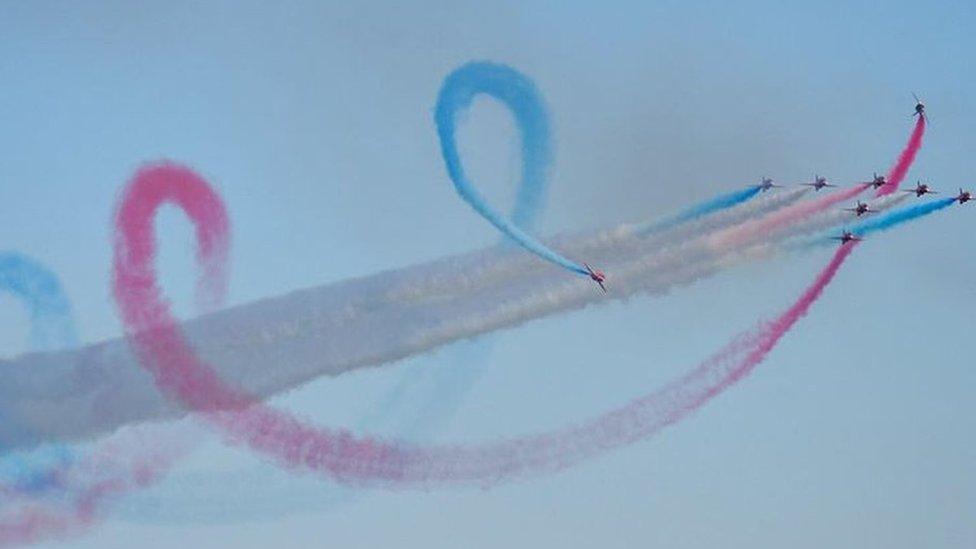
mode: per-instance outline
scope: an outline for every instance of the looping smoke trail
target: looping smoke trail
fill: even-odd
[[[229,220],[222,202],[206,181],[189,169],[175,163],[163,162],[140,169],[120,200],[120,204],[126,206],[115,214],[119,221],[151,219],[159,206],[165,203],[172,203],[180,208],[194,221],[197,246],[196,257],[201,270],[196,287],[198,305],[205,310],[211,310],[223,303],[227,288],[228,277],[227,268],[230,240]],[[126,235],[125,246],[115,243],[115,250],[121,249],[133,257],[154,256],[156,247],[155,235],[151,227],[144,227],[136,223],[129,223],[134,230]],[[148,270],[133,270],[125,273],[135,281],[144,281],[155,276],[152,268]],[[116,257],[116,261],[127,259]],[[129,197],[139,197],[138,201]]]
[[[521,141],[521,172],[516,199],[511,215],[514,225],[532,230],[546,201],[548,172],[552,157],[549,117],[542,96],[529,77],[508,66],[485,63],[471,63],[456,70],[447,77],[442,87],[441,98],[461,94],[469,97],[458,97],[453,109],[467,108],[474,95],[480,93],[492,97],[504,104],[512,111]],[[453,367],[434,372],[434,388],[428,397],[428,404],[415,420],[412,428],[416,428],[436,415],[444,415],[452,406],[448,402],[457,402],[459,392],[471,386],[478,370],[469,359],[464,367]],[[453,132],[438,132],[445,166],[461,165]],[[393,389],[386,402],[378,408],[386,414],[405,395],[408,387],[416,384],[419,376],[407,374]],[[445,115],[454,117],[453,112]],[[449,176],[456,179],[449,170]]]
[[[741,378],[759,363],[820,295],[853,248],[853,242],[843,246],[798,301],[773,322],[761,325],[756,332],[735,340],[729,347],[676,383],[582,425],[557,432],[523,437],[472,447],[446,446],[412,446],[394,441],[357,437],[348,431],[313,427],[223,383],[211,367],[199,360],[187,346],[159,291],[153,273],[154,249],[151,220],[153,212],[168,195],[155,192],[145,182],[146,172],[139,172],[126,191],[116,217],[116,236],[114,294],[125,326],[137,354],[163,391],[204,415],[233,442],[245,444],[286,466],[314,470],[349,483],[429,486],[434,484],[471,482],[491,484],[537,472],[561,470],[585,458],[647,436],[684,417]],[[169,188],[202,183],[201,178],[188,176],[188,170],[169,172],[159,168],[152,178]],[[193,215],[200,210],[188,210],[199,235],[206,232],[206,220]]]
[[[9,292],[25,304],[30,320],[30,347],[34,350],[51,350],[78,346],[78,338],[69,302],[56,275],[38,262],[20,253],[0,251],[0,293]],[[54,472],[70,464],[73,458],[67,448],[62,446],[45,447],[40,450],[21,454],[6,454],[4,441],[0,441],[0,502],[7,502],[13,495],[39,493],[55,487]],[[29,428],[23,418],[3,419],[22,426],[22,432]],[[7,415],[2,407],[7,396],[0,392],[0,419]]]
[[[904,179],[922,145],[923,138],[926,126],[926,117],[923,115],[918,117],[917,121],[906,145],[893,166],[889,171],[886,177],[886,184],[879,188],[876,194],[879,197],[893,193],[898,190],[899,185]]]
[[[32,259],[16,252],[0,252],[0,292],[9,292],[23,302],[30,316],[30,346],[36,350],[51,350],[77,346],[78,341],[69,301],[66,297],[56,276],[46,268]]]
[[[502,101],[514,112],[522,138],[522,157],[528,160],[523,166],[523,180],[540,182],[521,188],[522,202],[527,198],[531,204],[537,201],[530,195],[540,193],[545,172],[548,167],[550,156],[548,136],[548,121],[541,96],[531,81],[519,72],[504,65],[486,62],[471,62],[457,69],[446,78],[439,93],[435,111],[435,122],[447,171],[460,197],[478,213],[504,234],[527,250],[546,260],[578,274],[588,275],[584,267],[562,256],[520,228],[520,223],[528,213],[517,210],[510,221],[494,209],[478,191],[465,174],[458,151],[455,132],[457,114],[469,107],[475,96],[484,93]]]
[[[74,464],[75,458],[66,446],[45,447],[21,454],[2,454],[5,448],[0,444],[0,544],[28,540],[36,529],[31,524],[44,522],[46,514],[21,507],[22,502],[53,494],[64,495],[64,485],[61,478],[61,472]],[[0,292],[8,291],[25,304],[30,316],[30,344],[34,350],[47,350],[77,346],[78,338],[69,302],[56,275],[38,262],[17,252],[1,252],[0,257]],[[14,420],[10,423],[26,423]],[[29,510],[29,516],[23,516]]]
[[[295,509],[312,509],[347,501],[354,493],[333,485],[326,490],[319,484],[310,485],[280,470],[261,467],[247,473],[238,472],[233,474],[193,473],[169,478],[164,488],[127,501],[123,511],[128,519],[157,522],[183,521],[202,522],[237,520],[241,517],[279,515]],[[466,393],[483,370],[490,347],[483,338],[472,342],[464,342],[447,357],[432,364],[425,363],[422,370],[409,368],[387,396],[372,412],[358,423],[359,430],[371,432],[382,430],[415,442],[422,442],[457,409]],[[807,192],[808,187],[772,192],[748,208],[718,208],[708,214],[682,222],[664,233],[683,240],[683,235],[697,234],[718,226],[728,225],[791,203]],[[705,203],[726,205],[731,193]],[[536,212],[530,204],[522,210]],[[419,408],[407,404],[422,403]],[[697,206],[687,211],[705,209]]]
[[[339,486],[308,483],[281,470],[261,467],[248,472],[236,472],[231,474],[191,473],[168,478],[166,485],[155,491],[128,499],[121,510],[126,518],[155,523],[238,520],[242,517],[275,516],[297,509],[312,509],[344,502],[355,493]],[[416,442],[426,442],[430,434],[453,413],[486,365],[490,345],[483,338],[472,342],[464,342],[446,357],[406,371],[398,384],[357,425],[359,431],[384,432]],[[773,192],[744,209],[742,204],[682,223],[662,235],[674,235],[678,239],[722,226],[732,225],[742,220],[792,203],[808,192],[808,187]],[[621,229],[629,235],[634,231]],[[423,403],[418,407],[408,404]]]
[[[215,317],[186,323],[187,335],[204,356],[213,357],[222,376],[231,376],[250,394],[265,398],[323,376],[331,376],[431,351],[444,344],[519,325],[527,321],[606,302],[604,297],[595,295],[587,281],[569,277],[553,279],[552,266],[528,258],[528,266],[542,266],[541,270],[516,271],[509,285],[464,287],[473,262],[454,257],[435,262],[321,287],[298,294],[233,308]],[[29,356],[0,364],[19,379],[37,367],[57,371],[50,383],[22,395],[10,403],[52,433],[43,439],[20,439],[16,444],[26,448],[42,440],[86,439],[128,423],[183,415],[176,402],[167,403],[150,378],[141,376],[138,358],[124,339],[70,353]],[[600,261],[611,265],[615,276],[613,299],[626,299],[637,294],[660,295],[746,261],[764,260],[769,253],[754,253],[754,246],[715,251],[707,246],[707,234],[638,252],[610,238],[604,250],[599,244],[587,244],[589,250],[600,250]],[[77,368],[58,363],[81,361],[98,371],[97,379],[77,386],[78,394],[110,403],[117,414],[107,422],[89,405],[51,403],[56,414],[37,414],[31,403],[63,388]],[[417,281],[441,280],[446,292],[415,300],[408,297],[391,298],[394,287],[398,293]],[[741,209],[755,212],[765,197],[690,224],[695,226]],[[495,248],[475,255],[485,260],[527,255]],[[77,423],[66,430],[50,420],[59,417],[77,418]],[[601,238],[583,234],[579,242],[604,242]],[[626,227],[601,232],[616,235]],[[781,247],[762,245],[776,253]]]
[[[853,245],[842,247],[826,270],[822,273],[820,278],[827,277],[827,278],[812,296],[811,291],[816,289],[817,284],[805,293],[803,299],[791,309],[793,317],[791,319],[784,315],[780,321],[769,324],[766,328],[757,335],[753,335],[736,340],[729,348],[734,351],[736,356],[748,351],[746,358],[746,362],[753,361],[753,366],[761,360],[782,336],[806,311],[823,289],[823,288],[835,274],[841,263],[852,248]],[[219,259],[221,253],[216,249],[208,249],[206,235],[200,235],[200,227],[199,223],[197,227],[198,233],[198,241],[202,243],[198,251],[199,259],[205,263],[209,261],[218,269],[225,263]],[[529,468],[540,464],[539,469],[547,469],[560,468],[568,465],[567,461],[573,461],[567,459],[557,460],[560,462],[555,466],[545,467],[545,461],[552,458],[547,455],[542,460],[538,461],[530,459],[526,456],[519,456],[519,458],[524,464],[527,460],[533,463]],[[52,529],[57,529],[61,523],[55,520],[50,522],[41,515],[33,514],[33,510],[25,516],[27,522],[33,524],[47,524]],[[500,473],[481,474],[476,472],[477,467],[472,467],[464,470],[469,472],[467,478],[485,480],[486,477],[505,476]],[[84,498],[79,506],[80,511],[78,516],[90,516],[91,505],[91,501],[98,498],[93,496],[92,498]],[[95,492],[108,492],[118,489],[118,483],[109,481],[100,485]],[[487,467],[482,463],[481,471],[499,470],[498,463],[492,462]],[[488,455],[492,453],[482,448],[475,451],[473,457],[477,458],[481,455]],[[730,378],[730,385],[747,373],[751,368]],[[404,458],[400,462],[408,466],[413,462],[420,464],[419,460],[412,460]],[[432,459],[441,457],[437,449],[433,449],[430,453]],[[518,465],[506,465],[501,468],[507,471],[516,469]],[[144,479],[152,476],[144,472],[134,475],[139,478]],[[454,454],[454,460],[464,457],[461,449],[457,449],[460,450]],[[405,447],[405,454],[408,458],[411,450],[418,450]],[[686,409],[689,411],[701,404],[689,405]],[[204,273],[214,268],[204,265]],[[442,477],[448,480],[457,480],[458,477],[446,478],[448,477]],[[674,418],[681,414],[672,414],[667,417]],[[223,292],[218,288],[214,293],[219,294]],[[413,475],[406,474],[402,474],[401,477],[408,477]],[[716,389],[713,395],[722,390],[722,388]],[[429,476],[424,476],[422,482],[429,479]],[[731,360],[727,357],[723,356],[721,360]],[[223,280],[223,277],[217,275],[216,279]],[[803,300],[806,300],[806,305],[801,307]],[[178,198],[171,197],[169,198],[179,202]],[[220,248],[220,244],[216,244],[213,248]],[[424,465],[421,469],[425,468],[429,469],[429,465]],[[702,399],[702,403],[711,397]],[[503,461],[510,462],[510,457]],[[134,280],[140,276],[136,275],[132,279]],[[579,434],[578,428],[574,433]],[[150,210],[149,214],[150,218],[152,214]],[[151,318],[151,314],[146,317]],[[669,422],[674,422],[673,418]],[[378,453],[382,456],[382,451]],[[357,470],[362,470],[360,466]],[[138,247],[136,244],[133,248]],[[437,480],[438,476],[433,479]],[[4,539],[0,536],[0,540]]]
[[[437,363],[424,365],[423,373],[408,368],[389,392],[357,423],[360,429],[373,432],[381,425],[391,426],[397,435],[416,440],[423,439],[458,408],[467,392],[483,371],[490,348],[488,341],[480,340],[456,350],[451,356]],[[473,86],[511,108],[521,141],[521,173],[511,218],[515,224],[528,230],[533,228],[546,201],[548,168],[551,161],[549,125],[544,104],[539,93],[524,93],[535,88],[498,86],[491,82],[492,72],[484,72],[471,76],[486,78],[484,83]],[[225,518],[230,514],[253,513],[267,505],[261,496],[242,498],[233,509],[229,509],[227,495],[221,495],[217,501],[212,501],[212,489],[208,484],[192,502],[183,501],[179,508],[167,512],[167,516],[178,516],[193,520],[209,517]],[[346,502],[354,493],[341,487],[331,487],[327,491],[316,485],[314,499],[290,498],[295,509]],[[253,472],[248,478],[238,474],[217,479],[207,478],[210,484],[221,486],[225,492],[228,484],[248,484],[246,491],[262,490],[260,485],[274,478],[266,474],[261,479]],[[201,479],[195,478],[180,487],[179,493],[184,494],[191,488],[201,488]],[[522,81],[531,81],[526,75],[520,75]],[[270,481],[280,486],[281,479]]]
[[[154,433],[136,433],[101,444],[88,456],[45,472],[47,480],[61,491],[61,501],[52,502],[39,498],[23,498],[12,511],[0,516],[0,545],[29,543],[48,538],[80,533],[93,524],[101,507],[108,499],[151,484],[163,475],[189,448],[181,438]],[[226,265],[229,248],[229,225],[222,203],[205,182],[197,179],[198,185],[193,185],[195,174],[178,166],[166,163],[139,171],[141,185],[129,190],[152,197],[157,205],[172,201],[201,221],[197,226],[197,258],[202,270],[196,286],[198,306],[205,311],[222,302],[226,291]],[[154,235],[132,234],[130,250],[135,253],[145,253],[146,247],[155,250]],[[153,217],[155,208],[143,209],[146,203],[132,203],[128,214]],[[130,275],[135,278],[153,277],[154,273],[132,271]]]

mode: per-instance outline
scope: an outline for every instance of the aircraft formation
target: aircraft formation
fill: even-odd
[[[878,209],[872,209],[869,204],[859,200],[850,208],[844,208],[844,211],[852,212],[857,219],[868,214],[880,213]],[[825,188],[835,188],[839,186],[829,182],[826,177],[816,174],[812,181],[798,184],[802,186],[809,187],[815,191],[819,191]],[[606,276],[603,272],[592,268],[589,264],[584,263],[586,273],[590,279],[597,283],[603,292],[607,293]],[[918,198],[928,194],[939,194],[929,184],[918,180],[914,188],[900,189],[901,192],[912,193]],[[774,179],[767,176],[762,176],[758,184],[750,188],[762,193],[775,189],[786,187],[775,183]],[[878,191],[889,184],[887,176],[873,172],[871,180],[859,183]],[[842,245],[852,241],[861,241],[861,237],[851,231],[844,230],[841,235],[831,238],[840,242]],[[927,118],[925,111],[925,105],[917,95],[912,93],[916,103],[912,117]],[[973,199],[972,192],[961,189],[953,201],[963,204]]]
[[[574,457],[559,455],[559,448],[580,448],[579,440],[596,440],[594,448],[604,449],[633,441],[635,432],[645,437],[708,401],[750,372],[815,301],[857,242],[873,231],[882,230],[908,218],[901,210],[895,213],[903,217],[871,216],[867,222],[844,228],[840,236],[818,237],[820,242],[839,241],[841,245],[832,260],[798,301],[773,322],[763,323],[753,349],[732,361],[739,348],[734,344],[715,355],[724,359],[708,361],[702,367],[718,368],[734,363],[734,370],[707,369],[710,375],[697,376],[677,385],[661,399],[662,405],[648,406],[646,398],[602,416],[607,419],[588,423],[595,426],[584,438],[576,428],[548,437],[534,437],[526,444],[487,445],[459,452],[401,453],[396,445],[382,446],[370,439],[360,441],[344,432],[335,440],[330,430],[306,427],[289,414],[268,408],[258,410],[261,401],[255,400],[255,408],[235,418],[234,434],[244,442],[290,466],[306,468],[348,480],[350,472],[368,481],[411,482],[500,481],[507,475],[514,477],[526,469],[548,467],[547,460],[564,468]],[[147,201],[164,199],[127,194],[119,213],[116,242],[121,249],[115,282],[126,327],[132,333],[146,333],[140,324],[166,308],[153,301],[153,292],[142,291],[156,284],[143,275],[153,270],[140,262],[152,261],[152,254],[130,253],[140,246],[126,247],[128,242],[139,243],[140,225],[121,222],[134,218],[121,212],[143,212]],[[869,188],[876,188],[878,197],[890,195],[903,179],[919,147],[926,117],[924,104],[916,97],[916,131],[895,167],[887,176],[875,173],[872,180],[819,196],[817,207],[785,208],[766,218],[757,218],[741,224],[749,229],[747,236],[763,235],[832,207],[836,220],[842,216],[837,206]],[[521,243],[526,249],[596,283],[604,293],[608,293],[606,274],[587,263],[577,264],[547,249],[518,227],[482,205],[457,167],[455,146],[443,146],[448,171],[463,198],[505,234]],[[171,378],[173,372],[190,372],[193,379],[212,379],[206,364],[195,359],[192,350],[180,348],[176,320],[164,319],[165,342],[174,346],[163,348],[147,340],[133,340],[147,357],[161,350],[166,352],[145,362]],[[168,164],[140,172],[131,188],[147,189],[136,182],[190,182],[207,208],[188,209],[188,214],[199,224],[217,232],[228,229],[214,213],[223,208],[209,193],[206,182],[185,168]],[[189,410],[201,403],[226,402],[237,406],[237,393],[216,383],[212,385],[183,384],[169,389]],[[719,197],[690,210],[698,217],[741,203],[758,194],[783,187],[764,175],[758,184]],[[960,188],[958,196],[923,202],[912,207],[916,216],[956,202],[961,204],[972,200],[972,193]],[[859,200],[853,208],[843,208],[855,217],[876,213],[895,202],[874,202],[877,211]],[[17,535],[30,540],[37,530],[55,529],[29,515],[27,527],[17,529]],[[84,495],[75,515],[87,519],[98,497]],[[797,184],[817,191],[836,186],[818,174],[811,182]],[[437,120],[442,138],[453,139],[453,119],[449,116]],[[918,180],[915,188],[901,189],[902,193],[937,194],[928,184]],[[328,452],[337,447],[354,448],[341,461]],[[512,109],[530,119],[534,111],[519,104]],[[464,102],[447,101],[445,113],[452,114]],[[621,295],[625,295],[627,276],[620,276]],[[467,463],[480,455],[490,456],[482,462]],[[136,476],[146,478],[145,467],[140,467]],[[299,456],[293,448],[309,450]],[[2,545],[4,525],[0,524],[0,541]],[[517,452],[508,455],[509,448],[517,448]],[[465,84],[457,89],[470,90]],[[739,239],[750,245],[750,239]]]

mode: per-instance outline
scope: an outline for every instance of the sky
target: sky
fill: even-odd
[[[548,102],[556,144],[549,199],[539,227],[546,235],[662,216],[769,175],[784,183],[807,181],[816,173],[845,184],[888,169],[911,129],[912,91],[922,95],[931,118],[925,145],[907,181],[925,178],[941,191],[973,186],[970,159],[976,137],[971,62],[976,6],[965,2],[821,2],[800,8],[776,2],[454,3],[178,2],[32,2],[0,5],[0,249],[26,252],[58,273],[72,302],[81,340],[93,343],[122,333],[110,292],[111,218],[117,193],[141,163],[166,158],[191,165],[217,186],[227,205],[233,229],[231,305],[491,245],[499,236],[457,197],[444,171],[433,122],[433,106],[443,77],[468,60],[508,63],[531,77]],[[819,303],[751,378],[663,434],[557,474],[495,488],[343,494],[329,482],[283,473],[200,429],[203,445],[155,489],[119,500],[99,527],[50,547],[125,547],[137,536],[147,547],[303,545],[437,547],[756,547],[973,547],[976,543],[975,406],[969,397],[976,384],[971,358],[976,257],[970,250],[971,211],[952,209],[863,243]],[[788,305],[829,256],[822,251],[737,268],[663,297],[637,299],[550,318],[490,336],[479,381],[431,437],[441,441],[475,441],[568,425],[639,395],[688,369],[735,334]],[[386,367],[317,381],[274,402],[320,422],[354,427],[402,378],[465,365],[472,349],[462,345]],[[461,149],[470,176],[503,211],[512,203],[520,159],[510,114],[491,101],[479,101],[462,126]],[[180,317],[192,317],[194,269],[188,222],[173,209],[158,217],[161,280]],[[28,349],[27,316],[14,299],[0,294],[0,356],[14,357]],[[249,483],[243,493],[189,490],[186,478],[238,472]]]

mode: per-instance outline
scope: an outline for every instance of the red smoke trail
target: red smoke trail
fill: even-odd
[[[87,458],[55,472],[58,484],[65,493],[65,502],[59,505],[37,498],[23,496],[0,514],[0,546],[35,542],[44,539],[79,533],[93,524],[102,505],[108,499],[146,486],[158,480],[187,449],[183,441],[167,435],[163,440],[117,440],[103,443]],[[128,215],[151,219],[159,205],[171,201],[187,212],[196,223],[197,259],[202,269],[196,288],[198,305],[205,311],[223,302],[227,283],[226,269],[229,247],[229,225],[223,203],[204,180],[189,170],[173,164],[162,164],[137,172],[136,183],[127,190],[143,198],[137,201],[126,200]],[[151,229],[143,234],[133,232],[127,240],[128,252],[135,254],[154,253],[155,241]],[[132,272],[128,273],[133,280],[154,279],[155,272]],[[12,492],[0,485],[0,495]]]
[[[229,222],[223,202],[204,179],[189,169],[173,163],[163,162],[138,171],[120,199],[121,208],[116,213],[117,222],[126,224],[124,251],[136,262],[140,258],[153,257],[156,249],[155,235],[152,226],[145,221],[151,220],[159,206],[170,202],[182,209],[194,224],[197,245],[196,258],[202,269],[197,284],[197,301],[206,309],[214,308],[223,302],[227,285],[227,266],[230,238]],[[148,270],[128,271],[125,275],[143,283],[156,275],[150,266]],[[117,252],[123,245],[117,241],[114,246]],[[116,263],[127,258],[120,258],[117,253]]]
[[[163,166],[140,171],[130,184],[117,211],[114,292],[122,318],[138,356],[162,390],[193,410],[205,412],[205,417],[223,431],[231,441],[250,446],[288,467],[310,469],[350,483],[428,486],[449,483],[479,483],[485,485],[534,473],[563,469],[583,459],[648,436],[686,416],[748,374],[815,302],[852,250],[854,242],[843,245],[798,301],[778,318],[737,339],[707,362],[669,386],[578,426],[563,430],[474,446],[413,446],[403,443],[355,436],[348,431],[311,426],[285,412],[277,410],[223,383],[212,368],[198,359],[184,340],[156,284],[153,265],[155,248],[151,217],[161,203],[170,199],[186,206],[199,236],[211,234],[206,224],[212,222],[211,209],[184,202],[202,196],[211,200],[213,195],[200,190],[203,180],[185,168]],[[210,258],[203,252],[199,257],[205,262]],[[200,244],[201,251],[214,249]]]
[[[777,231],[826,210],[839,203],[850,200],[868,188],[871,184],[860,184],[853,187],[838,190],[816,199],[798,203],[788,207],[773,212],[761,218],[745,222],[725,230],[709,238],[709,244],[714,248],[724,248],[740,245],[755,240],[768,237]]]
[[[17,501],[5,502],[11,504],[0,516],[0,546],[27,544],[53,538],[61,538],[82,533],[98,521],[100,508],[109,499],[150,485],[157,481],[185,451],[185,445],[182,441],[169,438],[160,441],[154,433],[133,437],[122,437],[99,445],[98,449],[84,459],[58,472],[60,486],[59,501],[50,501],[41,495],[34,497],[21,495]]]
[[[806,315],[810,308],[833,278],[859,241],[848,241],[840,246],[829,263],[795,303],[775,320],[767,324],[761,329],[754,348],[748,356],[738,377],[742,376],[763,360],[766,356],[799,319]]]
[[[839,190],[815,200],[799,203],[793,206],[779,210],[757,220],[750,221],[728,229],[711,237],[709,242],[715,249],[738,245],[763,238],[781,229],[827,209],[841,202],[852,199],[869,187],[870,183],[862,183],[851,188]],[[885,185],[879,188],[876,196],[881,197],[895,192],[910,168],[922,144],[926,123],[925,116],[920,116],[906,146],[887,175]]]
[[[876,194],[878,198],[895,192],[905,177],[915,159],[917,153],[921,147],[926,126],[926,119],[924,115],[919,116],[908,142],[895,163],[889,171],[886,177],[886,184],[879,188]]]

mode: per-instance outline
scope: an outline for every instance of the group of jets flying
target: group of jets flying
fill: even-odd
[[[603,272],[592,268],[587,264],[583,263],[590,278],[598,284],[603,291],[607,292],[605,285],[605,276]],[[937,191],[932,190],[929,184],[918,181],[915,188],[903,190],[903,192],[913,193],[918,197],[928,194],[938,194]],[[815,174],[814,181],[800,184],[811,187],[816,191],[829,187],[837,187],[828,182],[826,178]],[[858,200],[854,208],[845,208],[846,211],[853,212],[856,217],[872,213],[877,213],[877,210],[870,209],[869,205]],[[771,178],[763,177],[757,187],[763,192],[783,186],[775,184]],[[872,181],[864,182],[871,185],[875,190],[888,184],[885,176],[874,173]],[[925,117],[925,106],[918,96],[913,94],[916,101],[915,110],[911,117]],[[850,231],[844,231],[842,236],[832,238],[843,243],[862,240]],[[973,199],[973,194],[960,188],[959,193],[955,198],[961,205]]]
[[[918,197],[928,194],[940,194],[932,189],[929,184],[918,181],[915,188],[903,190],[903,192],[913,193]],[[851,211],[858,217],[868,213],[877,213],[877,211],[869,208],[868,204],[858,201],[854,208],[845,208],[845,211]],[[837,186],[827,182],[826,178],[816,175],[814,181],[809,183],[803,183],[800,185],[812,187],[817,190],[827,187],[835,187]],[[872,181],[863,183],[870,183],[873,189],[877,189],[887,184],[886,176],[875,174]],[[763,178],[761,184],[757,186],[764,192],[772,188],[779,188],[783,186],[774,184],[772,180],[768,178]],[[965,191],[960,188],[958,195],[954,198],[962,203],[972,200],[972,193],[969,191]]]
[[[915,189],[907,189],[902,192],[914,193],[918,197],[928,194],[939,194],[933,190],[929,184],[918,181]],[[877,210],[871,210],[868,204],[858,201],[853,208],[845,208],[845,211],[853,212],[856,217],[871,213],[877,213]],[[800,185],[811,187],[818,191],[826,187],[837,187],[828,182],[826,178],[816,175],[813,181],[808,183],[804,183]],[[874,173],[872,180],[868,182],[875,190],[888,184],[885,176]],[[758,187],[764,192],[770,189],[780,187],[774,183],[772,179],[763,176]],[[973,199],[973,193],[960,188],[959,193],[955,198],[960,204],[965,203]],[[832,238],[845,243],[862,239],[849,231],[844,231],[842,236]],[[925,104],[915,95],[916,102],[915,111],[912,116],[925,117]]]

